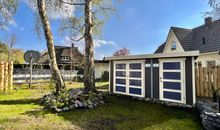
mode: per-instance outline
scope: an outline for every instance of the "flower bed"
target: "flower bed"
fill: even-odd
[[[87,93],[89,94],[84,94],[82,90],[80,89],[70,89],[68,90],[64,91],[63,90],[59,96],[55,96],[55,94],[49,94],[44,96],[41,100],[41,102],[46,109],[56,112],[69,111],[76,109],[83,108],[85,108],[92,109],[105,104],[104,100],[107,93],[99,92],[96,93],[92,92]]]

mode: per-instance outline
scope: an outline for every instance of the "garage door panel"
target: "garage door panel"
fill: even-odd
[[[180,90],[181,90],[181,83],[179,82],[165,82],[167,81],[163,82],[163,88],[166,89]]]
[[[131,88],[130,86],[129,91],[129,93],[134,94],[141,95],[142,93],[142,89],[140,88]]]
[[[126,77],[126,71],[116,71],[116,77]]]
[[[126,69],[126,64],[122,63],[118,64],[116,64],[116,69]]]
[[[164,62],[163,65],[163,69],[166,70],[180,70],[180,62]]]
[[[180,72],[163,72],[163,79],[169,79],[180,80],[181,78],[181,76]]]
[[[130,78],[129,83],[129,85],[134,86],[140,86],[141,88],[142,84],[142,81],[140,80],[131,80]]]
[[[125,93],[126,92],[126,88],[127,87],[123,86],[116,85],[116,90],[117,92],[121,92]]]
[[[177,92],[172,92],[164,91],[163,94],[164,97],[163,98],[175,100],[179,100],[180,102],[181,98],[181,93]]]
[[[135,72],[131,71],[133,72],[129,72],[129,77],[134,78],[141,78],[142,77],[142,73],[140,72]]]
[[[116,78],[116,84],[119,84],[126,85],[126,79],[120,79]]]
[[[141,70],[142,66],[142,64],[140,63],[130,63],[129,65],[129,69],[134,70]]]

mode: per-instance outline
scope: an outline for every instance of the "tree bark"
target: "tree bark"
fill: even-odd
[[[50,60],[50,67],[52,75],[53,78],[56,86],[56,94],[59,94],[60,90],[61,90],[65,88],[65,85],[57,64],[55,51],[53,37],[51,29],[49,20],[47,15],[46,8],[45,0],[37,0],[38,11],[41,21],[43,28],[46,41],[47,45],[48,52]]]
[[[89,92],[90,91],[96,91],[95,86],[94,62],[94,48],[93,43],[92,30],[93,26],[92,21],[92,14],[91,10],[92,6],[92,0],[85,0],[85,8],[84,12],[85,18],[85,54],[85,62],[84,75],[84,79],[85,93]]]

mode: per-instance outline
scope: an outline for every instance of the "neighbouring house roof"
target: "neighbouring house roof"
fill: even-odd
[[[58,64],[67,64],[71,63],[71,47],[63,46],[55,46],[55,49],[57,61]],[[79,51],[77,47],[72,47],[72,62],[78,64],[82,64],[82,62],[84,55]],[[48,52],[45,52],[41,57],[39,61],[40,64],[49,64],[49,59]],[[69,60],[63,60],[62,57],[69,57]]]
[[[188,51],[199,50],[201,54],[202,53],[212,52],[220,50],[220,19],[218,20],[210,22],[212,23],[207,24],[191,29],[182,28],[176,27],[171,27],[178,39],[184,50],[184,51]],[[155,53],[163,53],[164,48],[166,43],[164,43],[160,46],[159,46]],[[205,43],[203,42],[205,39]]]

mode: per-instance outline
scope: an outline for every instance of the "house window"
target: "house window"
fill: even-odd
[[[215,67],[215,61],[207,61],[207,67]]]
[[[177,50],[176,49],[176,42],[173,42],[171,45],[171,51]]]
[[[62,60],[69,60],[69,57],[62,57]]]

